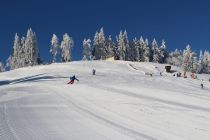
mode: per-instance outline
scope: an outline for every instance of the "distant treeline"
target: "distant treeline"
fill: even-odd
[[[176,49],[175,51],[171,52],[168,51],[164,39],[159,46],[155,38],[150,44],[148,39],[142,37],[129,40],[128,36],[126,31],[120,31],[119,35],[117,35],[114,42],[111,36],[106,36],[102,27],[100,31],[96,31],[95,35],[92,41],[88,38],[85,38],[83,42],[83,57],[80,59],[84,61],[101,60],[105,60],[112,57],[116,60],[120,60],[140,62],[144,62],[165,63],[182,67],[184,71],[189,71],[199,73],[210,73],[210,55],[208,51],[200,51],[199,57],[191,48],[189,44],[183,51]],[[31,28],[27,32],[26,37],[20,38],[16,33],[14,41],[13,50],[7,61],[6,66],[3,65],[3,63],[0,63],[0,71],[5,71],[5,69],[14,69],[22,67],[29,66],[38,65],[43,63],[40,58],[36,35]],[[72,49],[74,45],[73,39],[67,33],[63,35],[63,39],[60,44],[57,35],[53,34],[49,51],[52,55],[52,63],[58,62],[57,59],[59,59],[59,62],[68,62],[72,61]]]

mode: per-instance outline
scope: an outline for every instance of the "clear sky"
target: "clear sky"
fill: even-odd
[[[67,33],[72,36],[75,42],[75,46],[73,50],[73,60],[80,60],[82,56],[82,42],[85,37],[92,39],[96,31],[103,27],[106,35],[112,35],[114,41],[116,35],[121,30],[127,29],[129,39],[142,36],[148,38],[150,42],[155,37],[160,42],[163,38],[166,42],[169,50],[173,50],[176,48],[183,49],[189,43],[196,52],[201,49],[206,50],[210,50],[210,0],[0,0],[0,60],[5,61],[11,53],[13,44],[14,36],[16,32],[21,36],[25,36],[27,30],[30,26],[37,34],[38,42],[41,58],[45,60],[49,60],[50,56],[49,52],[50,42],[53,33],[57,34],[61,42],[63,33]]]

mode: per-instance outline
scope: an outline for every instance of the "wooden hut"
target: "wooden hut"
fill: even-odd
[[[171,66],[165,66],[166,72],[170,73],[171,71]]]

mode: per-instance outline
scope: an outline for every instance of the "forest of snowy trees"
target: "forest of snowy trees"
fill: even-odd
[[[146,62],[165,63],[168,55],[168,53],[166,50],[166,46],[164,41],[163,40],[160,47],[159,47],[157,42],[154,38],[151,45],[149,44],[148,39],[143,40],[143,37],[140,37],[140,39],[134,38],[131,42],[128,38],[127,32],[126,31],[122,32],[121,30],[118,36],[116,36],[116,42],[112,41],[112,40],[111,36],[106,37],[104,33],[103,28],[101,28],[99,32],[97,31],[92,42],[94,42],[91,44],[91,39],[84,39],[83,44],[83,60],[104,60],[113,56],[115,60],[122,60],[129,61]]]
[[[68,62],[72,61],[72,54],[71,52],[74,45],[74,43],[72,37],[70,37],[66,32],[63,36],[63,40],[62,40],[61,44],[59,44],[59,40],[57,36],[54,33],[53,36],[51,40],[51,45],[50,52],[52,55],[52,62],[55,63],[57,59],[57,57],[61,56],[60,57],[61,62]]]
[[[90,39],[84,39],[83,44],[83,60],[104,60],[113,56],[115,60],[122,60],[129,61],[144,62],[165,63],[177,66],[182,67],[184,71],[188,71],[198,73],[210,73],[210,55],[208,51],[202,52],[201,50],[199,57],[197,57],[196,53],[192,50],[190,45],[187,45],[183,51],[177,49],[173,52],[168,52],[166,48],[166,44],[163,39],[159,46],[155,38],[150,44],[147,38],[140,37],[140,39],[135,38],[131,40],[128,39],[127,31],[122,32],[121,30],[118,36],[116,36],[116,42],[113,41],[110,35],[106,37],[102,27],[99,32],[97,31],[93,39],[92,44]]]
[[[28,29],[26,37],[24,37],[20,38],[17,33],[15,35],[13,48],[12,53],[8,58],[6,67],[11,70],[19,68],[28,66],[32,66],[37,65],[42,63],[40,58],[39,53],[38,45],[36,35],[32,30],[31,28],[29,29]],[[73,46],[73,40],[67,33],[63,35],[63,39],[60,45],[59,42],[58,38],[54,33],[51,41],[51,45],[50,52],[51,53],[53,58],[52,61],[53,63],[56,62],[57,57],[60,56],[61,63],[62,62],[69,62],[72,60],[71,53],[71,49]],[[4,67],[3,63],[0,62],[0,72],[5,71],[5,67]]]
[[[13,49],[12,53],[8,59],[7,65],[10,69],[14,69],[27,66],[31,66],[35,65],[40,64],[39,51],[38,52],[37,41],[36,34],[33,32],[31,28],[27,31],[27,33],[26,37],[24,37],[20,38],[17,33],[15,36],[14,42]]]
[[[83,51],[82,61],[101,60],[105,60],[112,57],[116,60],[134,61],[139,62],[144,62],[165,63],[177,66],[182,67],[184,71],[188,71],[198,73],[210,73],[210,55],[208,51],[200,51],[199,57],[193,50],[189,44],[183,51],[181,50],[175,49],[175,51],[169,52],[166,47],[166,43],[163,39],[160,44],[154,38],[150,44],[148,39],[142,37],[129,40],[128,37],[127,31],[120,31],[119,35],[117,35],[114,41],[111,36],[112,35],[106,36],[103,29],[102,27],[98,32],[97,30],[91,42],[91,38],[85,38],[82,43]],[[41,64],[37,42],[36,34],[30,28],[27,32],[26,37],[20,38],[16,33],[14,40],[13,50],[7,61],[6,67],[1,61],[0,64],[0,72],[5,71],[5,67],[10,70],[23,67],[36,65]],[[71,38],[66,32],[63,36],[61,43],[57,35],[53,34],[50,43],[49,53],[51,53],[52,57],[52,63],[59,62],[68,62],[72,61],[72,49],[74,46],[74,42],[72,36]]]

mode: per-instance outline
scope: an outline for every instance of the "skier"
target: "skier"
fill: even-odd
[[[204,86],[204,80],[202,78],[201,83],[201,87],[203,90]]]
[[[92,71],[93,76],[94,75],[96,74],[96,70],[94,68]]]
[[[75,79],[76,80],[79,82],[79,81],[75,76],[74,74],[73,77],[70,77],[70,81],[66,84],[73,84]]]

